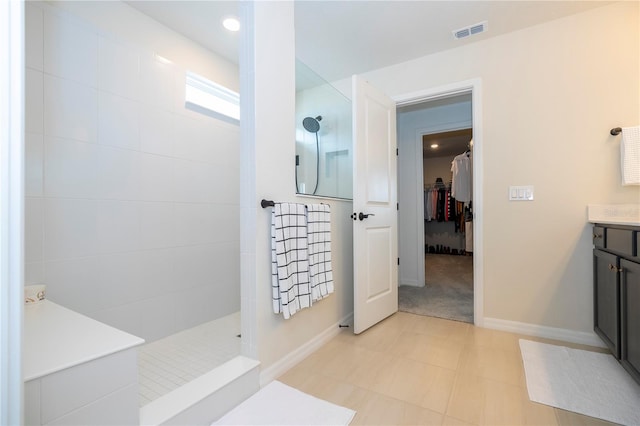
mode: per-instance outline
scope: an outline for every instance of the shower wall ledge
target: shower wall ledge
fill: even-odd
[[[23,363],[24,369],[24,417],[26,425],[103,424],[139,425],[137,347],[145,340],[99,322],[46,300],[35,304],[25,306]]]
[[[24,314],[25,321],[24,328],[24,348],[23,352],[24,380],[30,380],[90,361],[143,344],[143,339],[107,325],[47,300],[35,304],[25,305]]]

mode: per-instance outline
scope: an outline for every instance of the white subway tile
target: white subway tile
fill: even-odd
[[[215,278],[215,269],[213,259],[213,244],[203,244],[201,245],[187,246],[175,248],[175,258],[174,256],[175,266],[176,286],[175,290],[188,290],[193,288],[210,284]]]
[[[25,220],[24,241],[25,245],[24,250],[24,258],[25,262],[30,262],[41,261],[43,258],[43,243],[44,199],[28,197],[25,200]]]
[[[139,68],[139,54],[137,50],[130,45],[100,35],[98,42],[98,67],[99,88],[124,97],[137,100],[139,97],[139,83],[140,77]]]
[[[215,184],[213,181],[214,173],[212,165],[205,163],[176,159],[173,164],[173,168],[175,188],[175,201],[182,202],[218,202],[215,198],[212,188]]]
[[[103,200],[96,200],[96,239],[94,243],[99,253],[114,253],[138,250],[140,246],[140,212],[139,203],[135,201]]]
[[[171,158],[152,154],[140,153],[140,175],[141,199],[145,201],[172,201],[174,198],[174,187],[172,171],[172,167],[175,160]]]
[[[239,247],[237,242],[214,244],[211,254],[212,256],[211,260],[213,273],[213,278],[211,281],[211,287],[216,289],[216,299],[222,303],[215,312],[221,312],[230,313],[239,310],[240,296],[240,260]]]
[[[140,206],[141,237],[140,242],[142,249],[146,249],[170,247],[175,245],[175,230],[174,219],[175,215],[173,203],[159,202],[142,202]]]
[[[24,424],[28,426],[39,426],[42,424],[41,419],[41,409],[40,386],[40,379],[36,379],[34,380],[26,381],[24,384]]]
[[[167,111],[172,111],[173,107],[175,87],[174,88],[175,74],[175,69],[174,65],[165,63],[157,59],[156,54],[149,52],[143,52],[140,56],[140,99],[147,104],[161,109]]]
[[[89,27],[75,19],[56,12],[46,10],[44,18],[44,69],[47,73],[93,87],[97,87],[97,33]]]
[[[98,102],[96,89],[70,81],[51,76],[45,74],[44,81],[44,129],[45,135],[74,139],[89,142],[97,142],[97,112]]]
[[[179,331],[175,319],[175,305],[172,294],[166,294],[164,295],[156,295],[155,297],[145,300],[141,305],[144,315],[142,319],[144,331],[145,341],[150,342],[167,336]]]
[[[44,264],[41,260],[37,262],[25,262],[25,275],[24,279],[25,285],[28,285],[45,283],[44,274]]]
[[[35,133],[25,133],[25,196],[43,196],[43,180],[44,156],[43,135]]]
[[[230,163],[222,165],[222,164],[211,167],[207,170],[208,173],[204,182],[196,180],[195,185],[201,185],[198,189],[205,192],[205,199],[215,203],[239,205],[240,195],[240,174],[236,164]]]
[[[122,390],[137,382],[137,349],[132,348],[48,375],[41,379],[42,417],[44,424],[48,422],[97,400],[118,390]],[[85,424],[93,424],[101,419],[96,418]],[[129,404],[125,403],[119,408],[124,409]]]
[[[213,219],[213,242],[229,242],[233,241],[238,242],[240,239],[240,207],[236,204],[212,204],[210,215]]]
[[[45,424],[53,426],[55,425],[64,426],[84,426],[88,425],[103,426],[111,426],[115,425],[124,426],[128,425],[135,426],[139,425],[138,384],[132,384],[128,386],[94,401],[91,403],[65,415]]]
[[[141,288],[145,299],[149,299],[160,295],[169,293],[172,289],[175,280],[173,255],[174,249],[156,249],[154,250],[147,250],[140,252],[139,259],[141,267]]]
[[[136,302],[131,304],[123,305],[109,309],[104,309],[93,313],[91,317],[99,321],[116,328],[144,339],[142,323],[142,318],[143,314],[139,307],[140,302]]]
[[[211,285],[207,284],[183,290],[177,293],[175,297],[177,309],[176,320],[178,326],[182,329],[193,327],[207,321],[211,321],[215,314],[213,310],[212,303],[216,296]]]
[[[99,198],[123,200],[136,200],[140,198],[140,153],[135,151],[126,150],[104,146],[100,146],[98,164],[99,183],[96,192]]]
[[[206,122],[206,133],[210,136],[212,143],[211,145],[213,150],[212,157],[212,162],[216,164],[235,164],[239,170],[240,148],[240,137],[239,126],[226,123],[219,120],[211,119]]]
[[[174,98],[172,110],[177,114],[182,115],[189,115],[194,116],[198,113],[185,109],[186,89],[186,71],[179,67],[175,67],[174,80],[173,84],[174,90]]]
[[[45,277],[44,282],[47,286],[47,298],[70,309],[88,316],[93,312],[103,308],[98,292],[99,280],[98,257],[85,257],[74,259],[44,262]]]
[[[36,69],[42,71],[43,67],[43,10],[39,7],[33,5],[27,2],[25,5],[25,18],[26,22],[25,27],[25,64],[27,67]]]
[[[96,254],[97,224],[96,217],[97,213],[95,202],[90,200],[76,199],[64,199],[46,198],[45,202],[44,231],[44,260],[54,260],[86,256]]]
[[[107,254],[99,256],[98,264],[99,282],[99,287],[98,296],[102,302],[102,306],[107,309],[132,303],[143,299],[145,295],[142,278],[142,266],[140,260],[140,252],[126,252],[122,253]]]
[[[139,102],[105,92],[100,92],[98,106],[98,142],[103,145],[119,147],[134,150],[140,150],[140,107]]]
[[[92,198],[97,197],[96,190],[99,180],[98,168],[99,156],[99,148],[96,144],[48,136],[45,139],[45,152],[44,165],[45,171],[44,194],[49,197]]]
[[[186,116],[176,115],[175,120],[175,132],[174,153],[175,157],[189,160],[212,163],[215,159],[215,152],[213,135],[208,133],[208,128],[204,119],[194,119]]]
[[[168,156],[173,156],[174,132],[174,113],[169,112],[153,107],[143,107],[140,116],[140,138],[141,150],[144,152]]]
[[[214,239],[213,230],[214,228],[213,205],[201,203],[176,203],[175,208],[175,218],[176,240],[176,245],[187,245],[200,244],[210,242]]]
[[[27,68],[25,72],[25,128],[26,132],[39,133],[43,133],[44,111],[43,101],[44,97],[44,85],[43,74],[42,72]]]

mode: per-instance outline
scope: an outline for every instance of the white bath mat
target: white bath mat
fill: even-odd
[[[214,423],[214,425],[348,425],[355,416],[356,412],[312,396],[274,380]]]
[[[530,400],[540,403],[625,425],[640,425],[640,386],[629,375],[612,355],[586,351],[525,340],[519,340],[524,365],[528,392]]]

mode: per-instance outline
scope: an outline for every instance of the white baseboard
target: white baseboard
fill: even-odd
[[[593,346],[598,347],[606,347],[600,338],[593,332],[584,332],[572,330],[519,322],[485,317],[483,320],[483,327],[502,331],[506,331],[520,334],[557,340],[573,343]]]
[[[349,324],[352,328],[353,320],[353,313],[351,313],[341,320],[325,330],[303,345],[283,357],[277,362],[260,372],[260,385],[261,387],[276,379],[316,350],[340,333],[339,325],[344,324]]]

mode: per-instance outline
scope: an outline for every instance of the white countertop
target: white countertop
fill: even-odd
[[[25,305],[24,314],[23,355],[24,381],[31,380],[108,355],[143,344],[143,339],[112,327],[46,300],[38,303]]]
[[[636,226],[640,226],[640,204],[590,204],[588,207],[588,221],[591,223],[614,224]]]

